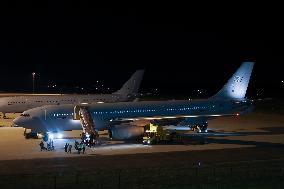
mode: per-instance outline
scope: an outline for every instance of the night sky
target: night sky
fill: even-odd
[[[87,4],[74,4],[68,2],[64,4],[56,4],[50,3],[39,6],[32,4],[27,5],[34,10],[21,9],[22,4],[16,4],[8,9],[7,13],[1,13],[1,38],[0,50],[1,72],[0,77],[1,81],[0,92],[30,92],[32,88],[32,72],[36,72],[36,92],[67,92],[86,93],[107,92],[108,86],[112,92],[120,87],[136,69],[146,69],[145,76],[141,88],[143,92],[153,92],[157,88],[159,94],[188,95],[197,95],[196,89],[201,89],[204,93],[199,96],[210,96],[219,90],[243,61],[256,61],[249,92],[252,97],[258,93],[263,96],[283,96],[284,83],[280,83],[284,79],[282,65],[284,61],[283,44],[283,32],[277,12],[269,16],[248,10],[241,10],[230,14],[230,10],[215,15],[214,11],[207,14],[198,11],[192,12],[193,8],[189,9],[163,9],[159,10],[131,9],[93,9]],[[56,84],[55,88],[48,87]]]

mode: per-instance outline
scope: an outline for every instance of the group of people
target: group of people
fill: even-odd
[[[41,152],[42,151],[50,151],[54,150],[53,140],[48,140],[50,141],[46,142],[46,146],[45,147],[45,142],[43,141],[42,140],[39,144]],[[82,152],[84,155],[85,153],[86,147],[86,143],[82,140],[79,144],[79,142],[75,140],[74,148],[78,151],[78,155],[79,154]],[[72,151],[72,145],[68,143],[67,142],[64,146],[64,149],[66,153],[70,153],[71,155]]]
[[[70,153],[71,155],[72,145],[68,143],[66,143],[64,147],[66,153]]]
[[[78,152],[78,154],[80,154],[82,150],[83,155],[84,154],[86,149],[86,145],[82,140],[80,144],[79,142],[75,140],[75,148]]]
[[[82,150],[83,155],[84,153],[85,155],[86,145],[83,141],[80,143],[79,142],[75,140],[75,144],[74,147],[76,151],[77,149],[79,155],[80,154]],[[72,145],[68,143],[66,143],[64,147],[66,153],[70,153],[71,155]]]
[[[40,150],[42,151],[45,150],[43,151],[47,150],[45,151],[50,151],[54,150],[53,140],[48,140],[50,141],[46,142],[46,148],[45,145],[44,141],[41,141],[39,145],[40,146]]]

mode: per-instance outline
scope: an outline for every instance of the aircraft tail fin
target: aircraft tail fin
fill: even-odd
[[[243,62],[241,66],[238,69],[223,87],[217,94],[210,98],[234,99],[244,99],[245,97],[250,78],[253,69],[254,63],[255,62]]]
[[[113,93],[114,94],[126,95],[126,96],[130,95],[134,95],[138,94],[138,91],[144,74],[144,70],[137,70],[125,84],[123,85],[121,89]]]

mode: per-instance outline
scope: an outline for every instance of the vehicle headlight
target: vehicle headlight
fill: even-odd
[[[50,139],[54,139],[54,134],[50,133],[49,136]]]
[[[64,138],[63,137],[63,134],[59,133],[58,135],[57,133],[57,138],[60,139]]]

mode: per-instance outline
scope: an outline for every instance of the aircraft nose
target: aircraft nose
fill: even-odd
[[[47,129],[40,120],[39,118],[35,117],[29,117],[22,116],[15,118],[13,121],[15,127],[22,127],[27,129],[31,129],[35,132],[47,132]]]
[[[23,116],[19,117],[18,117],[13,120],[14,126],[19,127],[25,127],[29,125],[30,123],[30,119],[29,118],[21,117]]]

